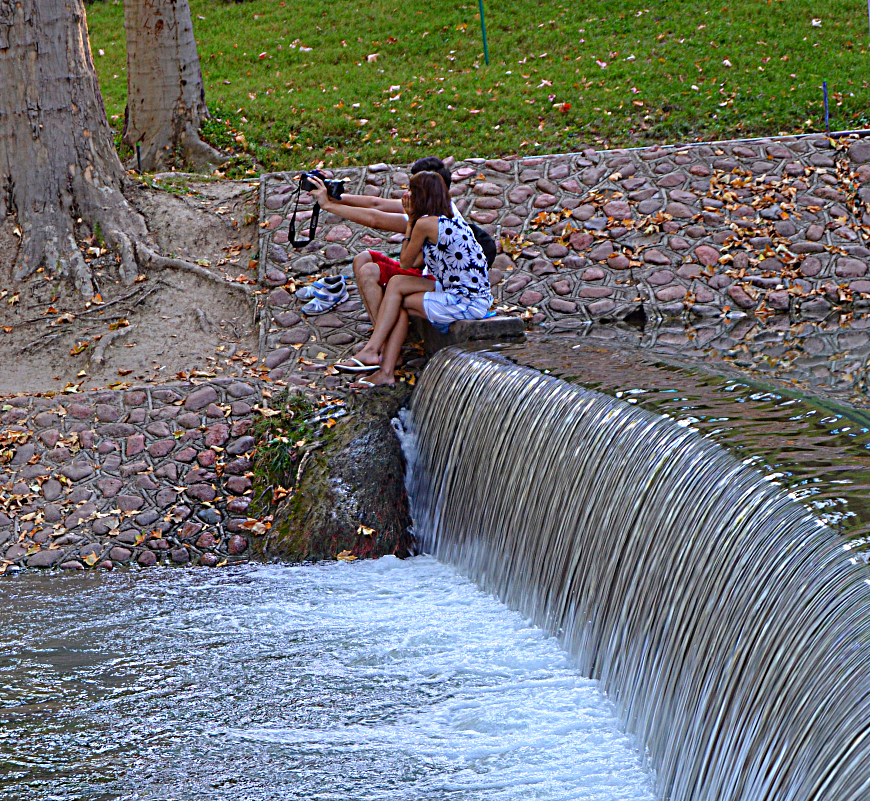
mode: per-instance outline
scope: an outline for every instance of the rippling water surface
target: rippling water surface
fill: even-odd
[[[172,569],[85,576],[28,575],[0,581],[0,797],[3,801],[265,799],[553,799],[580,801],[651,800],[650,777],[640,768],[633,742],[620,731],[610,705],[577,670],[556,642],[446,567],[425,556],[402,562],[390,557],[373,562],[295,567],[249,567],[230,572]]]
[[[781,383],[745,373],[718,374],[688,359],[681,361],[619,343],[597,341],[590,337],[578,343],[530,339],[528,345],[500,349],[511,359],[667,416],[715,441],[777,483],[827,525],[850,539],[858,557],[866,562],[870,554],[870,415],[865,411],[820,395],[809,395]]]

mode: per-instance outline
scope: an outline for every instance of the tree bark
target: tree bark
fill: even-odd
[[[99,231],[107,243],[120,254],[122,279],[131,284],[137,274],[136,243],[146,241],[147,231],[143,218],[130,207],[121,191],[125,173],[116,153],[96,77],[87,34],[85,12],[82,0],[0,0],[0,217],[16,213],[21,237],[20,257],[12,273],[17,280],[25,278],[42,266],[50,273],[68,276],[84,296],[94,295],[91,275],[75,239],[76,225],[83,222],[92,232]]]
[[[123,141],[132,148],[140,143],[141,167],[145,172],[157,171],[171,167],[178,157],[184,162],[198,169],[224,161],[219,153],[201,140],[198,133],[202,119],[208,115],[196,42],[194,37],[188,0],[124,0],[124,10],[127,52],[127,72],[128,94]]]

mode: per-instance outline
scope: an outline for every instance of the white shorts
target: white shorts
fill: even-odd
[[[426,317],[439,331],[446,332],[451,323],[458,320],[475,319],[482,319],[487,315],[493,299],[487,296],[472,298],[453,292],[444,291],[441,287],[440,283],[436,283],[436,290],[424,293],[423,304]]]

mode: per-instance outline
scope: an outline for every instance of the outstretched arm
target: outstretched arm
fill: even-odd
[[[361,195],[343,194],[340,202],[349,206],[372,209],[385,212],[402,214],[403,212],[401,199],[391,199]]]
[[[329,197],[325,185],[315,176],[310,176],[309,180],[318,188],[311,191],[321,208],[326,211],[353,222],[375,229],[400,233],[406,232],[407,220],[404,214],[383,211],[376,209],[357,206],[339,202]]]

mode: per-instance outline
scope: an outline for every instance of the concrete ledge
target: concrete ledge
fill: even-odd
[[[417,329],[423,341],[426,352],[429,356],[445,347],[475,341],[515,340],[525,338],[525,326],[523,320],[518,317],[497,316],[480,320],[467,320],[457,321],[451,324],[447,333],[438,332],[429,322],[419,318],[415,319]]]

